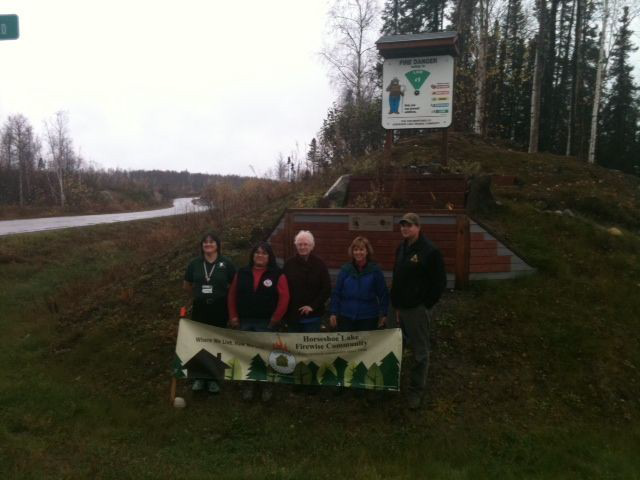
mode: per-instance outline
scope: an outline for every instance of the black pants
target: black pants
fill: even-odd
[[[202,323],[218,327],[225,328],[228,322],[227,298],[225,297],[219,299],[206,301],[198,299],[194,300],[192,312],[192,320]]]

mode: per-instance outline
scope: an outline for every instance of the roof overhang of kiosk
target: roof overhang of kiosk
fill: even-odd
[[[459,36],[457,32],[453,31],[446,31],[444,32],[426,33],[383,36],[377,40],[376,47],[383,58],[394,58],[413,57],[427,55],[450,55],[456,58],[459,54],[459,45],[458,47]]]

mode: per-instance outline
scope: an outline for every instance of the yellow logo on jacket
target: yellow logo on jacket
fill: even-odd
[[[414,263],[418,263],[419,259],[418,260],[418,256],[419,255],[415,254],[410,258],[410,261]]]

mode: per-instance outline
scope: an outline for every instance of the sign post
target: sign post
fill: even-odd
[[[19,27],[18,16],[14,14],[15,15],[0,15],[0,40],[15,40],[19,38]]]

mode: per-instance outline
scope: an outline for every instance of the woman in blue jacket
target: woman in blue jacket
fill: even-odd
[[[374,330],[385,326],[389,302],[388,289],[382,272],[378,265],[370,259],[374,251],[369,241],[363,237],[356,237],[352,242],[348,250],[352,261],[342,266],[338,276],[336,286],[332,294],[330,311],[331,315],[329,321],[331,327],[340,331],[357,331]]]

